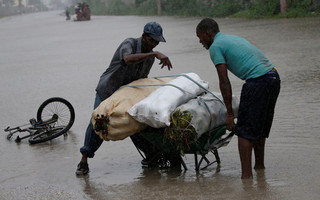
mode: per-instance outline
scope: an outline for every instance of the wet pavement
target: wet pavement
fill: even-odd
[[[84,133],[92,111],[96,85],[101,74],[108,65],[118,44],[127,37],[137,37],[141,35],[144,24],[150,21],[157,21],[162,25],[167,43],[162,43],[155,49],[164,53],[170,57],[174,68],[171,72],[159,68],[156,61],[149,76],[154,76],[194,72],[210,83],[211,91],[219,91],[217,75],[207,52],[199,42],[195,34],[195,28],[201,18],[117,16],[93,16],[91,21],[81,22],[66,21],[59,11],[15,16],[0,19],[0,92],[1,98],[0,113],[0,128],[26,124],[30,118],[34,118],[41,103],[50,97],[59,96],[71,101],[76,113],[76,120],[67,137],[60,137],[49,142],[30,146],[26,140],[17,145],[13,140],[6,140],[6,133],[2,131],[0,154],[0,199],[153,199],[313,199],[319,199],[320,157],[319,117],[320,109],[319,93],[320,83],[320,18],[261,20],[231,19],[217,19],[221,32],[243,36],[259,47],[278,69],[282,80],[282,85],[271,134],[266,143],[266,170],[254,172],[253,181],[241,181],[240,176],[241,171],[237,148],[237,140],[235,136],[228,146],[220,148],[221,166],[214,165],[197,173],[194,169],[193,157],[189,154],[184,158],[189,170],[180,172],[168,170],[145,169],[140,166],[141,157],[129,139],[113,142],[104,142],[94,158],[89,160],[90,175],[76,178],[75,172],[76,166],[80,159],[79,148],[83,145]],[[234,93],[239,96],[243,82],[230,74]]]

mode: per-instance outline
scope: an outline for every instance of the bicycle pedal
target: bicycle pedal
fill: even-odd
[[[33,127],[36,123],[36,120],[37,119],[33,118],[29,120],[30,123]]]
[[[16,137],[15,142],[20,143],[21,141],[21,139],[18,135],[17,138]]]

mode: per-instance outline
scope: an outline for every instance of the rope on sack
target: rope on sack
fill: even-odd
[[[223,101],[218,97],[210,91],[209,90],[205,88],[200,84],[196,81],[187,75],[185,74],[181,74],[177,75],[169,75],[163,76],[151,77],[154,78],[161,78],[172,77],[176,77],[183,76],[195,83],[198,86],[204,90],[208,93],[209,93],[218,100],[224,105],[225,105]],[[192,93],[188,92],[177,86],[172,84],[151,84],[147,85],[125,85],[119,88],[128,87],[146,87],[163,86],[171,86],[176,88],[185,93],[187,93],[191,94]]]
[[[175,85],[171,84],[150,84],[148,85],[125,85],[119,88],[126,87],[148,87],[163,86],[170,86],[174,87],[178,89],[184,93],[186,93],[193,94],[189,92],[184,90],[181,88]]]
[[[204,90],[208,93],[209,93],[214,97],[221,103],[224,105],[225,105],[223,101],[218,97],[210,91],[204,87],[196,81],[187,75],[185,74],[181,74],[177,75],[171,75],[161,76],[151,77],[156,79],[161,78],[172,77],[176,77],[183,76],[195,83],[198,86]],[[125,85],[121,87],[147,87],[164,86],[171,86],[176,88],[185,93],[193,94],[175,85],[171,84],[150,84],[148,85]],[[200,97],[201,98],[197,98],[197,102],[198,100],[200,106],[201,102],[200,104],[201,101],[210,115],[210,110],[207,104],[204,99]],[[211,126],[212,119],[211,121],[210,119],[209,126]]]
[[[197,82],[187,75],[185,74],[180,74],[178,75],[172,75],[162,76],[152,77],[155,78],[159,78],[172,77],[176,77],[183,76],[195,83],[197,85],[204,90],[209,93],[216,98],[224,105],[225,105],[224,102],[210,91],[202,86],[202,85]]]

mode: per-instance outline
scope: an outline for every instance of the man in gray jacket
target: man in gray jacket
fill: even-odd
[[[155,22],[149,22],[144,27],[142,36],[138,38],[128,38],[123,41],[118,48],[115,53],[108,68],[106,70],[101,76],[96,89],[96,96],[94,105],[94,109],[104,100],[106,99],[122,86],[128,84],[133,81],[143,78],[147,78],[156,57],[156,59],[160,60],[161,69],[166,66],[170,71],[172,68],[171,62],[167,56],[157,51],[152,50],[161,42],[166,42],[163,36],[162,26]],[[80,150],[82,157],[80,162],[77,167],[76,174],[79,175],[86,175],[89,171],[87,158],[93,158],[95,153],[101,145],[103,141],[94,131],[91,119],[85,134],[84,146]],[[146,154],[146,159],[151,159],[155,153],[152,145],[138,135],[131,136],[133,143]]]

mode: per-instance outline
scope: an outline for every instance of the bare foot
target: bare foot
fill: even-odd
[[[253,179],[253,176],[251,175],[243,175],[242,174],[241,179]]]

